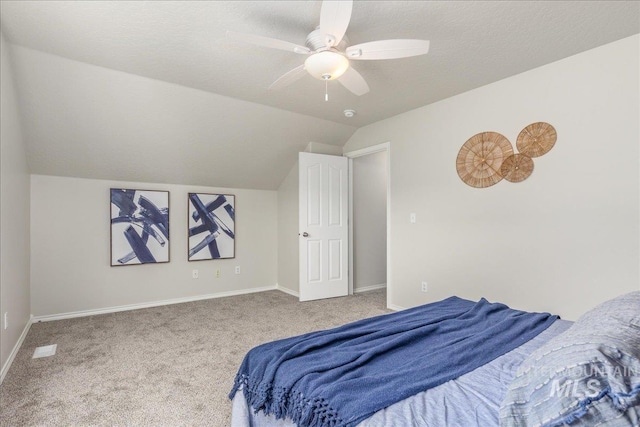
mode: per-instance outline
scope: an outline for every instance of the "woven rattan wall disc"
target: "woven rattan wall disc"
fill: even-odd
[[[506,180],[514,183],[523,181],[532,174],[534,167],[534,161],[529,157],[522,154],[513,154],[505,159],[502,163],[501,168],[501,174]]]
[[[519,152],[532,158],[541,156],[543,155],[552,149],[557,139],[557,134],[555,128],[550,124],[543,122],[539,122],[528,125],[521,131],[517,138],[516,145]]]
[[[456,161],[456,166],[457,172],[462,181],[473,187],[480,188],[484,188],[494,185],[502,179],[501,170],[501,166],[504,159],[513,154],[513,147],[507,138],[500,134],[495,132],[484,132],[475,135],[464,143],[459,152]]]

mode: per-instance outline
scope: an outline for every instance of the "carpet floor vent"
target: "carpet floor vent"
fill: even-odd
[[[33,359],[38,358],[47,357],[55,355],[57,347],[57,343],[52,345],[38,347],[36,348],[32,357]]]

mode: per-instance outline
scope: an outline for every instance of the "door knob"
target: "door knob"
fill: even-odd
[[[303,232],[302,235],[304,237],[309,237],[309,234],[307,232]]]

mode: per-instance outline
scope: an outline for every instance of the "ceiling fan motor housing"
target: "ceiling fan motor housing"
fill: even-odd
[[[313,51],[319,52],[331,49],[332,46],[335,39],[332,35],[328,35],[324,34],[318,28],[307,35],[305,43],[306,46]],[[342,40],[338,44],[332,47],[336,50],[340,51],[344,51],[348,44],[348,40],[346,36],[343,36]]]

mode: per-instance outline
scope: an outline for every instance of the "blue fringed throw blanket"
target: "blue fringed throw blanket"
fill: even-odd
[[[502,304],[490,303],[483,298],[478,303],[454,297],[439,302],[359,321],[336,328],[267,343],[254,348],[245,357],[236,377],[230,398],[241,388],[248,403],[254,410],[293,420],[300,427],[344,427],[354,426],[374,413],[408,397],[456,378],[510,351],[536,336],[558,318],[547,313],[529,313],[511,309]]]

